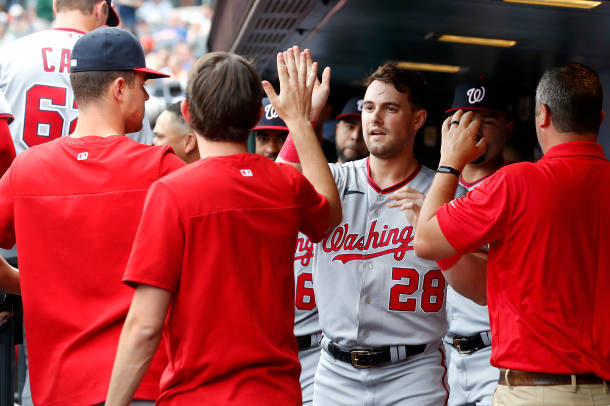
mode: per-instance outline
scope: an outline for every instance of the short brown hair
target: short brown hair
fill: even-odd
[[[367,88],[373,81],[377,80],[383,82],[392,84],[399,93],[407,93],[408,99],[412,106],[416,109],[426,109],[427,105],[427,84],[424,78],[419,72],[398,67],[395,63],[387,63],[381,66],[364,81]]]
[[[74,10],[78,10],[87,15],[91,14],[95,5],[102,0],[56,0],[56,8],[57,12],[62,12]]]
[[[98,98],[104,94],[111,82],[121,76],[130,87],[134,85],[136,76],[136,71],[87,71],[85,72],[74,72],[70,73],[70,80],[76,101],[79,106],[83,106]]]
[[[189,105],[190,121],[191,127],[199,134],[207,139],[215,141],[233,141],[242,142],[247,140],[250,131],[258,123],[263,91],[259,75],[248,61],[239,55],[223,52],[212,52],[200,58],[192,67],[188,75],[186,97]]]

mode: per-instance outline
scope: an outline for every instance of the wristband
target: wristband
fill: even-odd
[[[458,177],[460,176],[460,172],[456,169],[452,167],[448,166],[439,166],[435,172],[452,174]]]
[[[300,161],[291,133],[289,133],[278,155],[280,158],[286,162],[296,164],[300,163]],[[317,137],[321,144],[322,139],[316,134]],[[312,122],[312,127],[316,128],[315,127],[316,122]]]
[[[462,255],[461,253],[458,253],[452,256],[441,260],[437,260],[436,262],[442,272],[450,269],[451,268],[461,259]]]

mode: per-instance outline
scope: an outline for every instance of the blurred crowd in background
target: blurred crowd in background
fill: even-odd
[[[152,124],[166,106],[183,98],[185,89],[187,72],[194,61],[207,52],[207,40],[210,29],[214,11],[215,0],[119,0],[119,12],[121,20],[121,27],[130,30],[139,38],[146,54],[148,67],[171,74],[170,78],[153,81],[148,86],[150,97],[146,107],[146,113]],[[52,7],[52,0],[24,0],[18,1],[0,0],[0,45],[37,31],[49,28],[52,24],[54,17]]]

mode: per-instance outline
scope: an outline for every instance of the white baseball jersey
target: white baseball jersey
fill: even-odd
[[[74,129],[78,113],[69,79],[71,50],[74,44],[84,33],[80,31],[57,28],[34,33],[4,45],[0,50],[0,86],[10,106],[15,120],[9,125],[17,154],[32,146],[41,144],[62,136],[69,135]],[[141,135],[128,134],[137,141],[146,143],[147,139],[152,143],[152,133],[149,125],[145,126]],[[146,134],[146,126],[150,133]]]
[[[9,105],[2,91],[0,89],[0,118],[5,119],[10,123],[14,120],[14,116],[13,116]]]
[[[342,202],[343,222],[316,245],[314,260],[314,285],[322,332],[331,340],[348,348],[361,347],[365,348],[408,344],[415,345],[440,342],[447,329],[445,302],[446,283],[435,261],[426,260],[416,256],[413,247],[414,229],[400,208],[388,208],[386,195],[406,185],[426,194],[436,172],[422,166],[406,179],[398,184],[383,190],[374,183],[368,173],[368,157],[358,161],[330,165]]]

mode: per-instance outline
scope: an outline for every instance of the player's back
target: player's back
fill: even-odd
[[[74,44],[84,33],[75,30],[63,29],[52,29],[31,34],[4,45],[0,51],[3,56],[0,62],[0,86],[6,97],[15,119],[10,126],[17,154],[30,147],[44,143],[63,135],[68,135],[75,124],[77,113],[76,106],[69,79],[71,50]]]
[[[163,286],[174,292],[174,301],[168,317],[170,363],[176,367],[162,384],[165,400],[175,397],[175,403],[169,400],[167,404],[194,404],[206,400],[220,404],[267,404],[288,405],[300,401],[299,372],[296,342],[292,333],[294,318],[294,286],[293,263],[297,233],[301,228],[319,241],[326,227],[328,218],[320,218],[325,211],[317,210],[317,218],[314,222],[307,214],[313,201],[326,202],[293,167],[278,164],[252,153],[203,159],[157,182],[153,188],[165,188],[167,198],[148,200],[173,219],[175,213],[179,220],[180,236],[160,225],[152,228],[169,235],[166,244],[168,252],[185,253],[169,262],[181,261],[179,276]],[[157,269],[159,265],[136,265],[141,269]],[[143,231],[141,225],[137,241]]]
[[[90,404],[103,401],[109,380],[114,353],[124,318],[127,313],[132,293],[121,281],[138,223],[147,189],[153,181],[184,164],[166,148],[145,146],[123,136],[63,138],[29,149],[17,157],[8,173],[20,264],[21,289],[23,298],[32,394],[36,405],[61,404]],[[156,397],[158,381],[164,362],[157,358],[138,393],[148,399]]]

